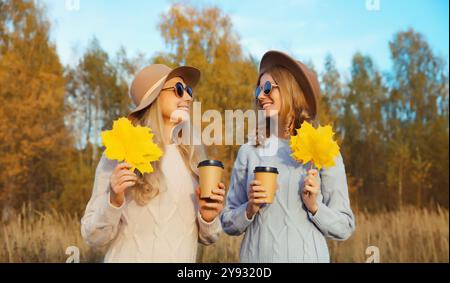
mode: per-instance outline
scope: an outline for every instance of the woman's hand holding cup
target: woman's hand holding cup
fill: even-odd
[[[274,201],[275,193],[277,189],[277,178],[279,173],[276,167],[261,166],[257,166],[254,170],[255,178],[250,184],[248,195],[248,203],[246,213],[249,220],[258,212],[262,205],[266,203],[270,204]]]
[[[199,207],[201,218],[207,222],[212,222],[220,213],[223,210],[225,198],[225,186],[221,181],[217,187],[211,190],[211,195],[207,198],[200,198],[200,187],[197,187],[196,192],[197,198],[199,203]]]
[[[261,182],[257,180],[253,180],[250,184],[250,186],[248,194],[248,202],[246,212],[247,218],[250,219],[258,212],[262,205],[266,203],[266,199],[268,195],[265,187],[261,186]]]

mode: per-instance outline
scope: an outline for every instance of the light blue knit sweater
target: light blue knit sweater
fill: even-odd
[[[241,146],[233,168],[226,206],[221,214],[221,220],[224,231],[230,235],[239,235],[245,232],[240,251],[240,262],[329,262],[330,260],[326,237],[337,240],[346,240],[353,232],[355,228],[354,216],[350,206],[346,176],[342,156],[335,157],[335,167],[319,170],[320,176],[321,192],[318,197],[319,208],[315,215],[308,212],[301,199],[301,191],[303,187],[303,181],[311,164],[299,164],[289,155],[292,153],[287,140],[272,137],[267,140],[264,146],[257,147],[247,144]],[[269,166],[278,168],[278,189],[273,203],[264,205],[252,219],[248,219],[246,215],[246,208],[248,201],[247,194],[250,182],[254,179],[253,169],[257,166]],[[274,155],[269,156],[268,152],[270,148],[275,149]]]

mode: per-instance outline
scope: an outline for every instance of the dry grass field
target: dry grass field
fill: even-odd
[[[381,212],[374,214],[363,212],[356,212],[357,229],[351,238],[344,242],[329,241],[332,262],[365,262],[369,256],[366,252],[367,247],[374,246],[379,248],[380,262],[449,262],[449,210],[438,208],[432,210],[407,207],[397,212]],[[0,238],[0,262],[65,262],[70,255],[66,255],[66,247],[75,246],[79,248],[81,262],[101,262],[105,249],[92,249],[82,239],[80,233],[80,217],[75,215],[62,215],[55,211],[40,213],[24,206],[21,211],[1,225]],[[215,245],[200,248],[198,258],[200,262],[237,262],[239,258],[239,249],[241,237],[231,237],[223,234]]]

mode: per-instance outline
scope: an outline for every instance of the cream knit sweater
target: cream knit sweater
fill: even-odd
[[[161,193],[144,206],[137,205],[130,194],[126,194],[126,200],[121,207],[116,207],[110,204],[110,191],[109,178],[117,163],[102,156],[96,171],[93,192],[81,222],[81,234],[90,246],[100,246],[109,245],[104,261],[109,262],[196,262],[197,242],[207,245],[214,243],[218,238],[221,228],[220,221],[218,217],[210,223],[205,222],[200,215],[195,190],[198,184],[196,180],[190,175],[175,144],[165,146],[165,152],[161,166],[167,182],[167,190]]]

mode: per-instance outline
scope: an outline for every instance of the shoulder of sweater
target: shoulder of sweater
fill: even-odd
[[[246,143],[240,146],[237,156],[237,158],[248,158],[252,153],[256,152],[258,148],[256,145],[252,144],[249,142]]]
[[[241,146],[239,150],[240,152],[242,152],[240,151],[245,152],[257,149],[255,145],[250,143],[251,142],[248,142],[246,143],[242,145]]]
[[[234,167],[236,167],[245,166],[250,155],[251,155],[251,151],[254,150],[255,146],[249,143],[244,143],[246,144],[241,145],[237,153],[235,160]]]

